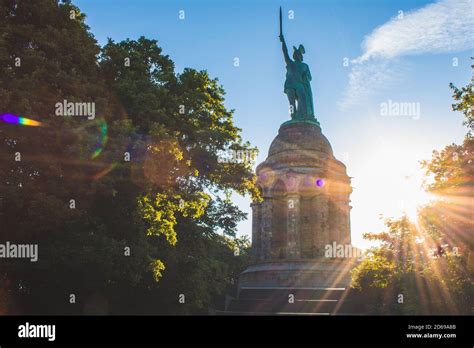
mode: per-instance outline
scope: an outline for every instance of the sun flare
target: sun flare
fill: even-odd
[[[420,163],[420,159],[429,158],[431,153],[426,153],[420,144],[420,137],[410,137],[394,134],[384,137],[378,137],[374,140],[370,139],[361,143],[357,151],[364,155],[363,160],[354,158],[353,163],[349,163],[349,167],[354,169],[352,182],[354,190],[351,201],[354,208],[352,216],[353,238],[357,245],[363,248],[370,245],[360,236],[364,233],[382,231],[384,228],[383,221],[377,217],[399,217],[405,214],[412,222],[416,223],[419,208],[436,199],[434,195],[424,190],[423,183],[425,175]],[[377,132],[384,133],[386,129],[378,129]]]

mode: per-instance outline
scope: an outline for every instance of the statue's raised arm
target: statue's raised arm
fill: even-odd
[[[281,35],[279,36],[281,43],[282,41],[282,49],[286,64],[288,65],[291,60],[289,56],[288,49],[283,35]]]

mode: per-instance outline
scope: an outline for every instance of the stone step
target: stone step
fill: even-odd
[[[233,312],[253,312],[255,313],[259,312],[270,313],[313,313],[330,314],[336,309],[338,302],[337,300],[301,300],[295,299],[295,303],[288,303],[288,299],[282,300],[276,300],[271,298],[269,299],[237,299],[230,302],[227,310]]]
[[[233,316],[250,316],[254,315],[269,316],[275,315],[296,316],[324,316],[331,315],[328,313],[304,313],[298,312],[300,313],[282,312],[248,312],[228,311],[215,311],[214,315]]]
[[[344,288],[306,288],[308,289],[301,288],[297,289],[291,288],[241,288],[239,295],[239,299],[271,299],[287,301],[292,294],[294,298],[298,300],[318,300],[322,299],[333,300],[337,300],[341,297],[345,290]]]

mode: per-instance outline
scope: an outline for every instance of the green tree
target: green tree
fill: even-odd
[[[30,1],[0,2],[2,25],[0,29],[0,110],[40,121],[43,127],[28,127],[6,124],[0,128],[1,188],[2,198],[0,242],[35,243],[39,245],[39,261],[35,263],[16,261],[1,262],[2,296],[8,298],[9,308],[3,308],[2,312],[45,313],[82,313],[97,305],[105,312],[128,313],[141,309],[149,313],[174,313],[177,296],[184,291],[188,292],[186,306],[177,307],[181,313],[203,312],[229,289],[246,262],[246,244],[235,238],[236,223],[246,217],[229,199],[231,191],[258,196],[250,163],[221,163],[216,154],[227,149],[250,150],[250,145],[242,141],[239,129],[234,126],[232,112],[224,107],[224,89],[205,72],[186,69],[180,74],[175,73],[173,62],[154,41],[143,38],[115,43],[111,41],[101,49],[84,23],[85,15],[68,1],[41,0]],[[97,118],[90,121],[77,117],[68,118],[55,116],[55,104],[64,101],[95,102]],[[235,257],[233,248],[236,243],[242,247],[242,254]],[[69,304],[69,294],[76,294],[76,304]],[[21,162],[13,160],[16,152],[21,153]],[[15,66],[16,58],[21,58],[21,66]],[[71,198],[76,206],[71,210]]]
[[[65,307],[68,295],[74,291],[81,300],[85,292],[94,291],[94,281],[84,282],[83,275],[96,279],[98,273],[110,266],[110,260],[100,260],[100,253],[94,252],[107,246],[109,251],[122,249],[120,242],[106,236],[102,224],[88,213],[95,188],[90,178],[102,164],[89,161],[97,135],[97,125],[95,121],[85,126],[83,120],[55,116],[55,104],[64,100],[94,102],[101,107],[100,115],[113,115],[119,106],[114,103],[100,77],[99,67],[95,63],[100,49],[84,23],[84,15],[70,2],[43,1],[1,1],[0,6],[1,25],[0,32],[0,110],[43,122],[43,127],[24,127],[17,125],[3,124],[0,130],[1,144],[1,159],[2,227],[0,237],[2,241],[39,244],[39,261],[32,264],[18,261],[2,262],[3,282],[12,296],[20,298],[20,307],[7,310],[34,312],[41,310],[55,312],[58,305]],[[77,201],[77,209],[70,209],[70,199]],[[15,154],[21,154],[21,161],[15,161]],[[77,306],[70,306],[70,311],[75,313]]]
[[[416,313],[416,304],[418,300],[413,280],[424,272],[415,242],[418,234],[416,229],[406,216],[399,219],[385,219],[387,230],[379,233],[367,233],[363,235],[366,240],[379,241],[379,245],[370,249],[366,258],[352,272],[353,281],[352,286],[359,290],[366,291],[371,294],[372,302],[368,307],[368,311],[380,314],[401,314]]]
[[[421,215],[424,224],[428,230],[433,231],[433,238],[439,240],[439,244],[447,244],[451,247],[462,249],[464,254],[470,258],[471,269],[474,270],[474,261],[472,255],[472,251],[474,247],[474,222],[473,218],[474,204],[474,138],[473,134],[474,120],[473,112],[474,108],[474,84],[472,80],[468,85],[460,89],[450,84],[453,91],[453,97],[456,102],[452,105],[453,111],[462,111],[465,118],[463,124],[469,128],[462,145],[454,144],[449,145],[440,151],[434,151],[431,160],[422,162],[427,178],[425,185],[427,191],[437,196],[438,200],[424,209]]]
[[[224,108],[224,89],[205,72],[186,69],[180,74],[169,73],[173,66],[162,53],[155,40],[149,40],[142,37],[136,41],[128,40],[117,44],[110,40],[103,50],[101,65],[106,79],[116,95],[124,96],[123,104],[139,131],[148,134],[143,140],[146,150],[138,166],[131,164],[132,178],[142,187],[143,193],[139,196],[138,205],[149,235],[157,237],[164,236],[166,241],[159,238],[153,239],[166,268],[162,282],[135,287],[132,291],[142,293],[142,297],[155,296],[154,304],[168,313],[186,313],[205,310],[215,296],[229,287],[243,268],[235,267],[236,261],[245,259],[245,255],[235,256],[228,244],[235,236],[237,222],[246,217],[229,199],[230,192],[250,193],[256,197],[255,181],[250,163],[222,163],[216,154],[228,149],[250,151],[249,143],[242,143],[238,129],[232,124],[232,113]],[[185,294],[187,306],[181,306],[177,300],[180,294]],[[126,58],[130,58],[130,66],[123,64]],[[150,299],[144,311],[150,311]],[[226,237],[217,236],[221,231]]]
[[[449,250],[440,255],[429,239],[429,234],[425,230],[421,230],[404,216],[399,219],[387,219],[385,223],[388,230],[378,233],[367,233],[363,237],[380,243],[369,250],[366,257],[352,272],[352,287],[356,289],[358,295],[356,300],[365,304],[361,310],[367,313],[376,314],[451,314],[470,313],[470,307],[472,292],[472,278],[466,269],[465,259]]]
[[[474,103],[474,82],[472,78],[471,81],[464,87],[460,89],[456,87],[453,83],[450,83],[450,86],[453,91],[453,99],[457,102],[452,105],[453,111],[460,111],[464,113],[465,119],[463,124],[467,126],[469,130],[468,132],[468,136],[472,136],[474,131],[474,111],[473,107]],[[470,66],[474,71],[474,64]],[[471,59],[474,59],[472,56]]]
[[[405,217],[396,220],[390,219],[386,221],[387,231],[374,234],[365,234],[365,238],[379,242],[379,245],[370,250],[366,259],[352,271],[353,287],[358,290],[358,301],[369,303],[364,310],[370,313],[389,314],[399,313],[404,314],[472,314],[472,302],[474,297],[473,260],[472,256],[474,225],[472,214],[474,210],[473,187],[474,168],[473,157],[474,142],[472,133],[473,129],[474,87],[472,81],[460,90],[452,84],[454,102],[452,111],[462,111],[466,117],[464,123],[469,129],[462,145],[452,144],[439,151],[433,151],[432,160],[421,162],[426,174],[425,189],[438,198],[420,210],[416,226]],[[403,295],[403,304],[397,301],[399,294]]]

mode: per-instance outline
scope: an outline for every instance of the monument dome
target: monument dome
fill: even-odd
[[[277,135],[269,147],[268,158],[283,152],[303,150],[322,153],[321,155],[333,156],[333,152],[330,144],[327,138],[322,133],[320,127],[311,123],[295,122],[296,123],[283,124],[279,131],[278,135]]]

